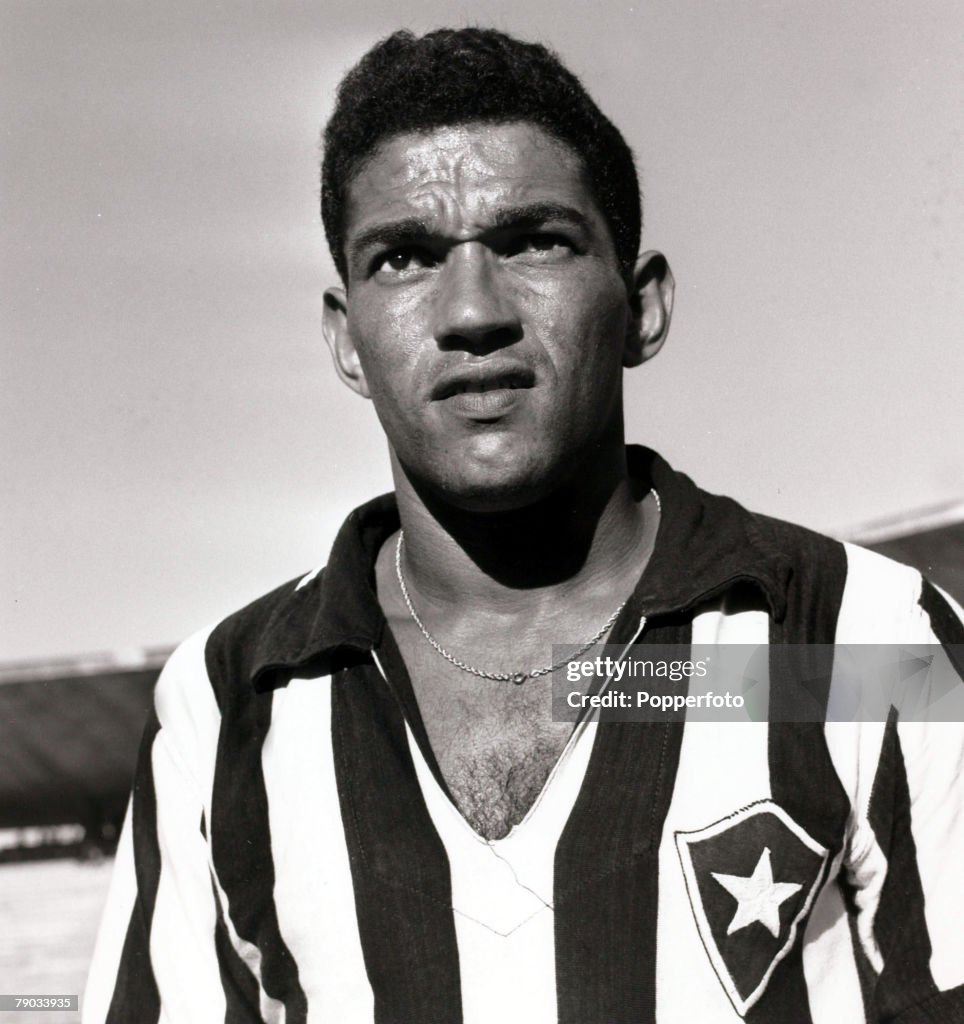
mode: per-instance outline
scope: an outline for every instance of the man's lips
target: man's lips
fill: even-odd
[[[535,373],[523,364],[487,363],[463,365],[443,373],[432,389],[431,398],[436,401],[441,401],[462,395],[476,395],[499,391],[512,391],[534,387]]]
[[[504,387],[499,387],[486,391],[460,391],[443,400],[442,408],[447,411],[469,419],[484,422],[493,422],[500,419],[514,407],[519,400],[519,396],[527,393],[527,389],[515,389]]]

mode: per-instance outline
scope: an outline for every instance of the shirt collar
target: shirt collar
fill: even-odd
[[[764,518],[748,511],[732,499],[702,491],[684,474],[673,470],[666,461],[649,449],[633,445],[627,447],[630,476],[650,481],[660,497],[662,512],[654,550],[634,595],[645,615],[652,616],[689,610],[744,580],[760,590],[775,620],[782,620],[786,611],[786,595],[792,568],[789,557],[761,529]]]
[[[651,484],[660,496],[661,517],[653,554],[633,596],[633,604],[648,617],[687,611],[740,582],[752,583],[764,596],[775,619],[783,619],[786,607],[786,591],[791,569],[788,558],[762,535],[757,517],[732,500],[700,491],[686,475],[676,472],[658,454],[639,446],[627,447],[630,475]],[[337,535],[325,570],[282,589],[282,596],[254,640],[251,681],[263,689],[277,673],[287,674],[307,666],[327,673],[345,659],[379,647],[386,623],[375,592],[374,567],[379,549],[400,524],[394,495],[387,493],[352,511]]]

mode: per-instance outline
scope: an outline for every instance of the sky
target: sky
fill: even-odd
[[[560,53],[627,137],[637,156],[645,192],[644,246],[666,253],[679,285],[673,327],[661,355],[626,376],[627,435],[658,450],[707,489],[729,493],[754,509],[841,535],[863,522],[964,498],[964,308],[964,7],[954,0],[915,5],[879,0],[709,0],[672,3],[441,2],[120,0],[0,0],[0,481],[0,662],[170,644],[324,560],[333,535],[350,508],[391,487],[385,444],[370,406],[336,381],[320,331],[322,291],[335,280],[317,212],[319,137],[339,77],[376,39],[399,27],[484,24],[547,43]]]

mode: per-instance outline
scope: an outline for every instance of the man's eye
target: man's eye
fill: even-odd
[[[514,240],[507,250],[508,256],[527,255],[540,257],[545,256],[561,256],[573,251],[573,246],[569,239],[561,235],[541,232],[522,236]]]
[[[432,266],[436,261],[427,250],[414,246],[406,246],[392,250],[377,257],[373,266],[373,272],[385,275],[394,275],[426,267]]]

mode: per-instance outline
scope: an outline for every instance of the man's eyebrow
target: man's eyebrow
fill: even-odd
[[[555,202],[536,202],[532,203],[498,209],[494,217],[496,228],[501,229],[538,227],[550,222],[563,222],[582,228],[588,228],[589,222],[585,214],[573,207]]]
[[[375,225],[361,232],[349,243],[349,262],[354,262],[366,250],[373,247],[394,247],[409,243],[416,239],[430,234],[429,228],[425,221],[415,216]]]
[[[562,222],[586,229],[589,225],[587,217],[576,208],[563,204],[545,201],[500,208],[495,211],[493,217],[493,229],[498,230],[536,228],[550,222]],[[408,244],[431,236],[433,232],[427,222],[415,216],[375,225],[362,231],[348,245],[349,263],[357,261],[371,247],[392,248]]]

